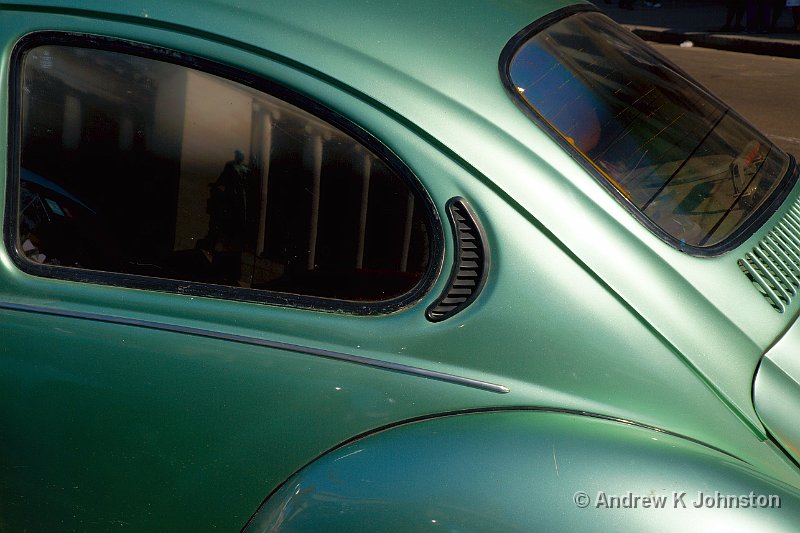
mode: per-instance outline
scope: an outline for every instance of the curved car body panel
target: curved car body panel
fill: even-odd
[[[777,343],[766,353],[761,362],[754,382],[753,391],[754,405],[766,428],[796,460],[800,460],[800,424],[798,424],[798,414],[800,407],[800,359],[798,355],[800,351],[800,324],[795,323]]]
[[[795,189],[769,222],[735,251],[716,258],[689,257],[662,243],[610,196],[571,155],[527,118],[506,95],[498,74],[498,54],[517,31],[569,3],[510,0],[466,2],[161,2],[148,4],[90,2],[19,2],[0,9],[1,85],[9,88],[10,56],[20,37],[37,32],[65,32],[77,37],[96,35],[172,50],[287,87],[351,120],[410,167],[435,204],[445,243],[438,277],[430,291],[394,313],[365,316],[261,304],[167,292],[94,284],[90,272],[81,280],[36,277],[19,270],[5,246],[0,251],[0,311],[3,345],[0,357],[0,495],[0,528],[107,529],[123,524],[135,530],[240,528],[264,499],[293,473],[336,448],[305,473],[346,464],[342,442],[412,419],[468,410],[517,408],[560,409],[631,421],[687,437],[691,441],[646,430],[574,416],[521,413],[475,415],[411,424],[363,439],[384,462],[395,446],[410,446],[445,428],[483,450],[482,459],[511,474],[502,489],[518,517],[528,521],[526,491],[535,489],[537,480],[512,469],[512,454],[531,446],[528,467],[546,472],[553,487],[564,475],[585,476],[588,492],[600,486],[587,452],[598,439],[620,483],[607,490],[636,490],[622,484],[628,475],[644,490],[649,478],[667,480],[679,489],[739,490],[746,479],[795,501],[783,482],[800,488],[800,470],[771,442],[752,405],[751,384],[761,356],[798,313],[797,299],[782,313],[775,312],[736,264],[789,211],[799,192]],[[445,290],[454,259],[454,235],[444,208],[453,197],[465,197],[483,226],[491,253],[488,279],[479,297],[464,311],[437,324],[426,320],[425,311]],[[499,385],[506,395],[424,375],[428,371]],[[632,472],[616,444],[641,454],[651,477]],[[426,447],[430,461],[457,449],[458,439],[439,433],[444,440]],[[453,509],[473,510],[482,493],[452,496]],[[793,508],[758,511],[776,522],[797,517]],[[454,483],[472,476],[472,465],[462,463],[450,473]],[[720,485],[702,484],[689,465],[702,466]],[[553,482],[553,447],[573,449],[567,461],[555,450],[560,471]],[[483,423],[516,437],[479,437]],[[424,465],[398,459],[396,465],[424,477]],[[684,461],[674,474],[659,470],[673,459]],[[8,109],[9,93],[0,91],[0,111]],[[288,501],[287,484],[272,504]],[[563,468],[571,462],[583,466],[568,475]],[[560,504],[571,510],[573,489]],[[409,517],[416,509],[408,507],[395,516]],[[1,111],[4,123],[14,114]]]
[[[582,530],[589,524],[594,531],[639,531],[695,529],[720,529],[792,531],[800,517],[800,493],[797,489],[771,481],[732,457],[670,435],[615,422],[559,413],[497,412],[464,415],[412,423],[363,438],[334,451],[298,473],[267,501],[245,531],[343,531],[347,530],[484,531],[492,530],[527,531],[531,523],[544,530]],[[766,498],[751,498],[750,494],[775,496],[771,502]]]
[[[340,110],[341,103],[306,84],[310,77],[351,94],[387,114],[441,150],[487,186],[495,190],[531,222],[546,227],[548,234],[647,323],[653,324],[698,375],[707,376],[717,392],[753,426],[761,425],[751,403],[750,383],[761,355],[798,312],[796,303],[783,315],[774,313],[742,273],[733,254],[699,261],[666,246],[622,207],[560,146],[522,114],[504,92],[497,76],[498,56],[509,39],[527,25],[565,5],[560,3],[476,2],[473,9],[440,3],[433,7],[423,2],[400,4],[387,14],[384,7],[365,2],[354,17],[336,16],[348,10],[328,2],[312,8],[272,4],[207,4],[203,10],[170,4],[142,10],[120,5],[109,8],[89,1],[76,10],[68,2],[30,3],[38,11],[81,15],[102,21],[100,34],[132,36],[127,27],[109,25],[108,18],[137,26],[143,42],[185,50],[218,59],[217,42],[247,51],[230,58],[230,49],[222,53],[227,63],[260,73],[265,57],[308,75],[279,80]],[[33,18],[39,21],[27,30],[20,27],[15,31],[20,36],[34,29],[76,29],[71,18]],[[441,31],[437,21],[458,11],[459,31]],[[739,248],[750,250],[770,229],[769,222]],[[210,33],[203,22],[216,14],[220,21]],[[786,212],[798,195],[794,190],[779,212]],[[694,324],[705,323],[708,335],[695,335]],[[165,27],[183,34],[179,40],[175,34],[146,30]],[[460,89],[457,82],[469,79],[469,90]],[[402,149],[388,137],[383,139],[394,150]],[[481,7],[492,11],[493,17],[484,17]],[[318,15],[309,19],[307,8]],[[431,9],[428,18],[418,15]]]

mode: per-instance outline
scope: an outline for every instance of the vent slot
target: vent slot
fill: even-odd
[[[474,212],[463,198],[457,197],[450,200],[446,206],[455,238],[455,261],[448,283],[441,297],[427,309],[426,315],[429,320],[437,322],[447,319],[465,308],[473,302],[483,287],[488,270],[488,249],[483,230]]]
[[[797,201],[783,219],[753,249],[737,262],[739,267],[760,293],[777,312],[784,313],[800,291],[800,201]]]

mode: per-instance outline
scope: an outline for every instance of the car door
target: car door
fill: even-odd
[[[406,419],[493,403],[504,387],[430,368],[425,351],[446,349],[431,336],[426,310],[440,302],[455,258],[445,205],[458,191],[459,169],[384,113],[325,80],[274,59],[265,51],[245,49],[174,28],[112,20],[104,15],[23,10],[0,13],[0,37],[6,50],[3,85],[7,88],[8,141],[3,261],[0,270],[0,319],[3,341],[0,351],[0,506],[0,526],[7,528],[106,530],[115,527],[200,530],[241,527],[273,488],[323,452],[362,433]],[[436,182],[423,186],[426,173],[436,174]]]

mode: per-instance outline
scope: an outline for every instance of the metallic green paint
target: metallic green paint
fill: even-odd
[[[776,439],[796,460],[800,460],[800,424],[798,418],[800,411],[800,340],[800,323],[795,323],[777,343],[764,355],[754,382],[753,391],[754,405],[765,426]]]
[[[736,252],[707,260],[686,256],[667,246],[634,219],[574,159],[523,115],[507,97],[497,74],[497,59],[505,43],[526,25],[565,4],[560,2],[494,1],[205,2],[111,3],[94,0],[82,2],[21,2],[0,8],[1,87],[8,87],[9,57],[15,42],[29,32],[51,30],[104,35],[160,46],[207,58],[289,86],[330,107],[375,135],[417,174],[444,218],[444,204],[454,196],[466,197],[482,221],[492,252],[490,276],[480,297],[462,313],[435,325],[424,318],[425,310],[444,289],[446,275],[416,304],[386,316],[363,317],[38,278],[19,272],[4,249],[0,253],[0,301],[167,324],[339,352],[479,379],[511,388],[503,395],[362,365],[173,332],[73,318],[0,310],[0,470],[0,528],[104,530],[125,526],[132,530],[240,528],[273,490],[314,458],[358,435],[418,417],[470,409],[547,408],[587,412],[662,428],[737,456],[737,461],[674,437],[667,439],[688,463],[705,464],[720,486],[702,485],[710,490],[733,490],[755,470],[767,477],[757,483],[790,495],[800,484],[799,468],[769,442],[751,401],[751,383],[762,355],[797,316],[798,305],[776,314],[739,271]],[[572,442],[576,464],[596,439],[615,466],[595,471],[586,464],[572,476],[583,476],[588,487],[616,471],[620,491],[647,486],[646,473],[664,479],[669,450],[654,442],[647,472],[619,471],[624,450],[642,450],[651,432],[574,417],[519,414],[467,416],[471,436],[487,424],[479,458],[504,473],[510,506],[528,505],[531,491],[539,478],[517,468],[508,473],[512,454],[529,445],[541,453],[519,460],[550,473],[553,446]],[[377,445],[393,439],[401,448],[421,439],[414,428],[459,428],[445,420],[402,427],[358,442],[375,443],[376,473],[395,466],[409,469],[408,477],[425,475],[424,464],[395,460]],[[474,511],[488,491],[484,487],[459,502],[444,478],[428,490],[451,493],[451,508]],[[517,432],[513,445],[502,447],[506,438],[490,439],[494,419],[498,430]],[[446,248],[442,273],[452,266],[452,233],[445,223]],[[692,484],[700,480],[684,465],[669,479]],[[770,520],[796,520],[796,509],[768,511]],[[0,124],[7,127],[8,93],[0,91]],[[474,466],[460,463],[451,476],[469,480]],[[768,223],[740,247],[748,251],[770,229]],[[772,218],[776,221],[799,195],[796,189]],[[401,496],[410,506],[431,492]],[[420,447],[430,458],[439,457],[436,446]],[[457,439],[444,448],[457,456]],[[487,519],[506,508],[486,509]],[[409,519],[419,509],[397,511]]]
[[[465,415],[409,424],[357,441],[330,453],[294,476],[266,504],[245,531],[442,531],[621,531],[686,530],[792,531],[800,517],[800,490],[766,478],[740,461],[679,438],[618,423],[556,413],[505,412]],[[725,496],[778,496],[781,508],[719,508],[726,504]]]

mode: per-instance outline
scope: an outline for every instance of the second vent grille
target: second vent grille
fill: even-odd
[[[768,302],[779,312],[783,313],[797,295],[800,285],[800,202],[796,202],[782,220],[743,258],[738,260],[738,265]]]

